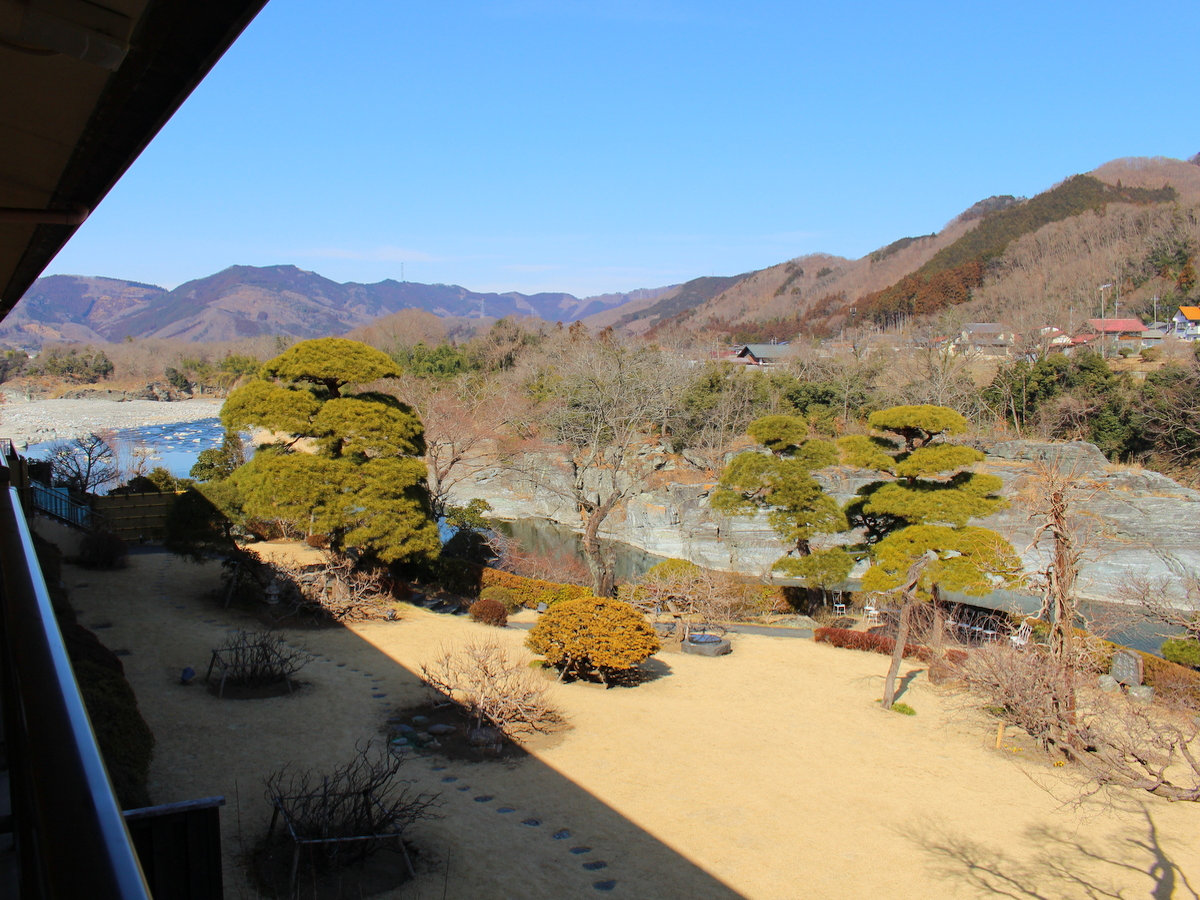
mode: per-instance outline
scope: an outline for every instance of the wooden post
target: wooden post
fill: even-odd
[[[998,750],[1002,749],[1003,740],[1006,724],[1002,719],[997,725],[997,729],[995,747]]]

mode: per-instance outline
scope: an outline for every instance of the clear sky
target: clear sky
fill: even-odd
[[[1190,157],[1200,150],[1197,96],[1200,2],[1127,2],[704,2],[697,0],[534,0],[437,2],[272,0],[46,272],[103,275],[173,286],[233,265],[295,264],[339,281],[409,280],[460,284],[474,290],[562,290],[581,296],[746,272],[814,251],[857,257],[901,237],[935,231],[971,204],[993,194],[1032,195],[1073,174],[1123,156]]]

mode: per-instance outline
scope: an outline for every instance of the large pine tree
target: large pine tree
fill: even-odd
[[[266,429],[272,437],[232,478],[246,516],[282,522],[301,532],[327,534],[334,550],[353,549],[384,562],[411,561],[435,556],[439,549],[438,529],[432,518],[427,487],[422,423],[411,408],[392,397],[365,389],[372,381],[400,374],[388,355],[360,343],[336,337],[303,341],[264,365],[259,378],[232,392],[221,410],[222,423],[229,429]]]

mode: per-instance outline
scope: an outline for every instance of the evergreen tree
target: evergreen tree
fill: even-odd
[[[963,433],[968,423],[960,414],[943,406],[917,405],[883,409],[868,417],[872,428],[889,433],[886,437],[853,436],[839,442],[846,462],[883,473],[890,477],[863,488],[847,510],[851,523],[865,526],[873,538],[872,565],[863,577],[863,588],[870,591],[904,591],[896,649],[885,687],[884,706],[889,708],[894,697],[895,679],[908,635],[911,602],[937,598],[938,586],[980,595],[1015,582],[1021,572],[1021,563],[1011,545],[992,530],[966,525],[971,518],[987,515],[1007,505],[997,494],[1003,483],[998,477],[968,470],[985,456],[972,448],[944,442],[945,436]]]
[[[410,407],[387,395],[361,389],[376,379],[398,375],[396,364],[383,353],[357,342],[336,338],[303,341],[262,366],[261,377],[232,392],[220,415],[227,429],[265,428],[275,437],[231,476],[241,507],[247,516],[279,521],[305,533],[327,533],[335,550],[355,549],[385,562],[413,561],[434,556],[440,550],[437,529],[431,515],[425,476],[423,426]]]
[[[837,463],[837,446],[827,441],[807,439],[807,423],[796,416],[772,415],[755,420],[747,431],[767,452],[755,450],[743,452],[733,459],[722,475],[711,500],[712,509],[731,515],[752,515],[765,509],[770,524],[789,549],[774,565],[774,569],[806,580],[811,587],[826,588],[845,579],[853,565],[853,559],[842,548],[813,552],[811,542],[815,535],[843,531],[849,526],[846,517],[835,499],[825,492],[812,476],[813,471]]]

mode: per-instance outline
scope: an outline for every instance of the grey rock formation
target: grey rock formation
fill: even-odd
[[[1178,585],[1183,575],[1200,573],[1200,494],[1158,473],[1109,463],[1095,446],[1080,442],[1054,444],[1034,441],[1006,441],[983,447],[988,456],[979,469],[999,476],[1004,483],[1003,495],[1013,500],[1030,485],[1038,462],[1055,459],[1063,469],[1074,472],[1085,486],[1078,510],[1087,545],[1078,591],[1086,600],[1119,600],[1121,583],[1131,576],[1168,580]],[[763,516],[732,518],[713,513],[708,502],[715,483],[673,483],[635,496],[608,517],[601,534],[661,556],[683,558],[707,567],[764,576],[785,549]],[[475,496],[488,500],[499,519],[543,517],[580,530],[580,515],[563,496],[498,470],[487,470],[457,486],[453,502],[464,503]],[[974,523],[995,530],[1011,541],[1031,574],[1047,565],[1049,545],[1032,546],[1038,525],[1016,501],[1007,509]],[[877,476],[867,471],[835,466],[816,475],[825,489],[844,502]],[[540,479],[565,478],[547,459]]]

